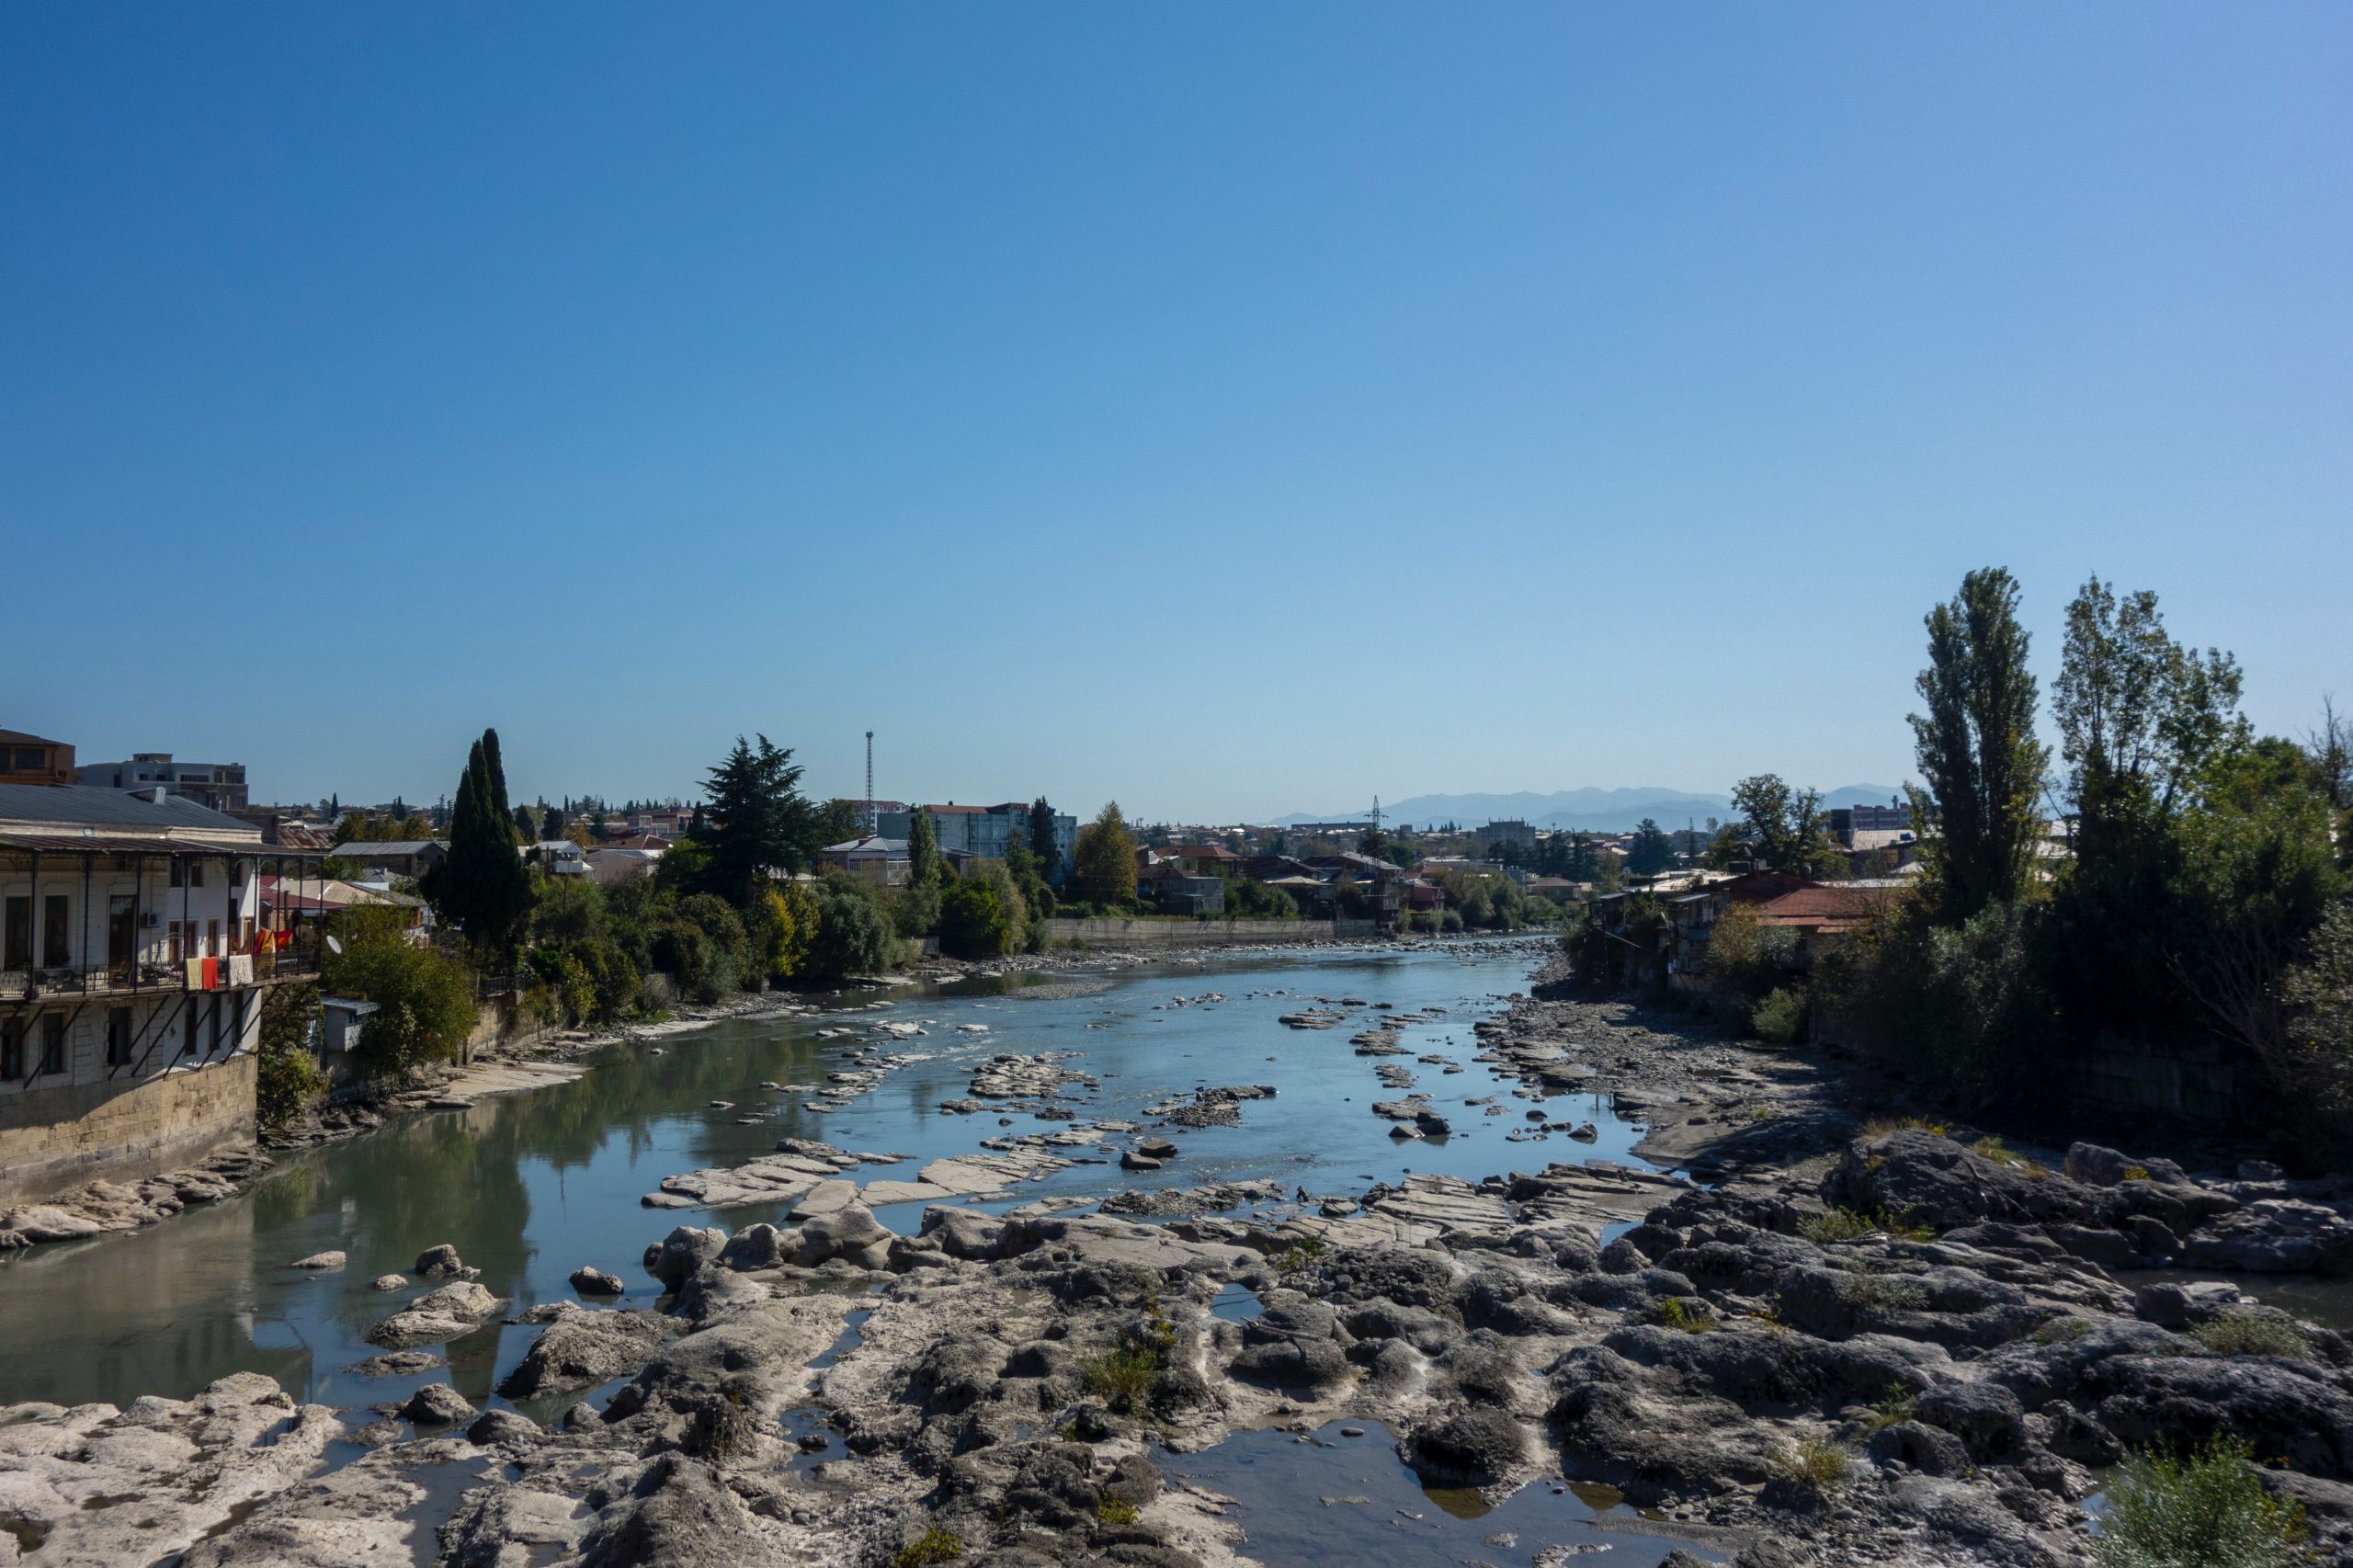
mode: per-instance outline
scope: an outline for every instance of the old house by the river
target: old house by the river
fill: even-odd
[[[0,1203],[52,1196],[99,1179],[139,1176],[190,1162],[252,1135],[262,988],[294,966],[260,917],[261,876],[301,864],[301,853],[264,845],[260,828],[160,789],[133,791],[65,784],[0,783]]]

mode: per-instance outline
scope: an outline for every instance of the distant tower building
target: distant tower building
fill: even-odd
[[[862,802],[861,825],[863,835],[871,837],[876,835],[877,820],[873,774],[873,730],[865,732],[866,750],[865,797]]]

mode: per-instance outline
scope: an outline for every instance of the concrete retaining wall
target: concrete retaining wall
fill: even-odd
[[[12,1100],[0,1109],[0,1206],[72,1194],[97,1179],[134,1181],[162,1171],[190,1165],[226,1147],[252,1142],[256,1130],[256,1058],[246,1052],[200,1067],[177,1069],[134,1081],[86,1083]]]
[[[1255,920],[1195,919],[1185,917],[1141,917],[1135,918],[1055,919],[1049,922],[1049,942],[1054,946],[1084,945],[1090,948],[1220,946],[1241,943],[1289,944],[1370,938],[1377,933],[1374,921]]]

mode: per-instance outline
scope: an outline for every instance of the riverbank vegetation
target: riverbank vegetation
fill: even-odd
[[[2021,589],[2006,571],[1976,571],[1927,616],[1928,662],[1916,682],[1924,708],[1911,718],[1922,785],[1911,794],[1920,872],[1902,893],[1870,900],[1853,930],[1805,940],[1735,903],[1714,923],[1696,992],[1724,1025],[1771,1038],[1827,1040],[1864,1051],[1957,1105],[1984,1108],[2027,1091],[2063,1104],[2071,1076],[2097,1058],[2137,1054],[2211,1063],[2237,1086],[2241,1110],[2270,1129],[2281,1157],[2353,1146],[2353,735],[2329,705],[2304,738],[2258,735],[2239,710],[2242,674],[2230,653],[2177,642],[2150,592],[2122,593],[2095,576],[2074,597],[2048,710],[2058,744],[2047,748],[2037,731],[2043,706],[2018,612]],[[1706,858],[1825,880],[1839,869],[1817,797],[1768,777],[1743,780],[1734,794],[1744,815],[1720,830]],[[1611,936],[1586,920],[1566,940],[1582,976],[1598,982],[1622,971],[1621,952],[1662,937],[1665,906],[1640,893]]]

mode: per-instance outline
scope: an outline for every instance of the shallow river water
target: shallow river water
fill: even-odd
[[[741,1225],[786,1217],[779,1205],[676,1213],[640,1206],[665,1176],[747,1160],[789,1135],[924,1159],[974,1151],[983,1138],[1055,1128],[1024,1114],[942,1115],[938,1104],[966,1096],[972,1064],[997,1051],[1076,1051],[1102,1090],[1070,1095],[1083,1119],[1140,1119],[1143,1106],[1201,1085],[1271,1084],[1278,1096],[1244,1104],[1240,1126],[1176,1132],[1183,1155],[1160,1173],[1085,1163],[1020,1187],[993,1210],[1051,1196],[1270,1175],[1319,1194],[1353,1193],[1411,1170],[1478,1176],[1599,1156],[1625,1161],[1641,1130],[1588,1096],[1550,1101],[1552,1118],[1594,1120],[1599,1142],[1506,1142],[1530,1103],[1504,1096],[1507,1115],[1489,1118],[1461,1101],[1509,1088],[1477,1062],[1471,1025],[1524,985],[1542,951],[1526,947],[1298,952],[847,994],[817,1016],[752,1018],[597,1053],[578,1082],[402,1119],[374,1133],[293,1154],[241,1198],[135,1233],[37,1249],[0,1267],[0,1306],[12,1341],[0,1364],[0,1401],[126,1402],[144,1392],[183,1397],[233,1370],[266,1371],[301,1399],[349,1409],[406,1397],[420,1379],[356,1376],[367,1329],[424,1288],[378,1294],[369,1281],[409,1267],[425,1246],[450,1242],[514,1312],[570,1295],[567,1275],[593,1263],[631,1282],[626,1305],[652,1304],[659,1290],[639,1261],[645,1246],[678,1223]],[[1320,995],[1446,1012],[1400,1038],[1414,1054],[1444,1053],[1466,1069],[1354,1055],[1348,1036],[1383,1015],[1357,1010],[1342,1028],[1298,1031],[1277,1021]],[[920,1024],[926,1035],[883,1047],[911,1060],[839,1111],[814,1112],[759,1084],[819,1082],[878,1021]],[[500,1404],[489,1389],[523,1357],[537,1329],[495,1323],[449,1346],[447,1379],[476,1407]],[[1376,1080],[1377,1061],[1404,1064],[1458,1131],[1447,1140],[1394,1142],[1370,1103],[1399,1095]],[[286,1265],[330,1248],[349,1254],[342,1271],[311,1275]],[[921,1204],[877,1210],[894,1230],[917,1226]],[[912,1176],[913,1164],[861,1169],[855,1180]]]

